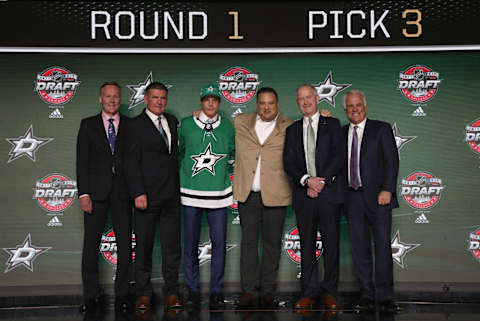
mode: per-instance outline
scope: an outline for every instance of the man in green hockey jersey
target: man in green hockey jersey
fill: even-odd
[[[209,84],[201,89],[200,95],[201,109],[200,114],[183,118],[179,131],[180,188],[184,219],[184,280],[189,292],[186,302],[187,307],[198,308],[200,304],[199,270],[198,247],[202,215],[205,210],[210,230],[211,250],[210,307],[214,308],[224,306],[224,295],[223,291],[226,245],[227,208],[233,201],[230,177],[234,158],[235,142],[235,131],[229,120],[221,117],[218,113],[220,102],[220,93],[216,84]]]

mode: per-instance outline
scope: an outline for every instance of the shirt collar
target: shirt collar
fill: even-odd
[[[256,121],[257,123],[272,124],[276,122],[278,118],[278,114],[279,116],[278,112],[276,116],[273,120],[267,122],[267,121],[262,120],[260,116],[259,117],[258,112],[256,116]]]
[[[113,117],[108,115],[102,110],[101,115],[102,115],[102,119],[106,122],[108,122],[109,119],[112,118],[114,119],[114,122],[118,122],[120,119],[120,114],[117,112]]]
[[[312,118],[312,123],[314,124],[318,123],[318,118],[319,120],[320,114],[318,110],[317,111],[311,118]],[[309,121],[308,120],[309,117],[305,117],[304,115],[303,120],[304,124],[308,125]]]
[[[213,121],[217,121],[215,120],[220,119],[220,116],[217,112],[217,114],[214,118],[209,118],[208,115],[207,117],[203,111],[200,111],[199,120],[204,123],[208,123],[206,122],[210,119]]]
[[[158,119],[158,117],[162,117],[162,118],[164,117],[163,112],[161,115],[157,115],[153,113],[147,108],[145,110],[148,117],[149,117],[155,124]]]
[[[356,125],[352,123],[350,123],[350,129],[353,129],[354,126],[357,126],[363,130],[364,130],[366,123],[366,119],[367,121],[366,117],[363,121]]]

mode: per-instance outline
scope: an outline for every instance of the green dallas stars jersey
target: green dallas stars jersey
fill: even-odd
[[[206,117],[202,112],[199,118],[189,117],[182,119],[178,134],[179,138],[179,159],[181,203],[185,205],[204,208],[220,208],[229,206],[233,203],[232,188],[230,178],[235,151],[234,128],[231,122],[218,116],[217,121],[210,125],[205,123]],[[210,126],[211,130],[203,129]]]

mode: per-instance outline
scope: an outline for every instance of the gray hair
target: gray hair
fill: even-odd
[[[346,108],[346,103],[348,96],[353,95],[359,95],[362,99],[364,106],[366,106],[367,105],[366,100],[365,94],[362,91],[358,90],[349,90],[343,97],[343,101],[344,111]]]
[[[318,97],[318,93],[314,86],[310,84],[304,83],[299,86],[298,86],[296,90],[296,94],[298,94],[299,89],[304,88],[302,87],[306,87],[312,89],[316,97],[317,95]]]

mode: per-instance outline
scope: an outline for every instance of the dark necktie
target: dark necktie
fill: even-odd
[[[114,120],[113,118],[109,118],[108,121],[109,121],[108,132],[108,137],[109,143],[111,150],[112,154],[114,153],[115,147],[116,136],[114,124],[113,125]]]
[[[168,150],[169,150],[169,143],[167,135],[162,125],[161,120],[161,116],[159,116],[158,119],[158,129],[161,135],[162,136]]]
[[[350,163],[350,186],[354,189],[356,190],[360,187],[360,183],[358,169],[358,139],[357,130],[358,126],[354,126],[353,130],[353,134],[351,150]]]

